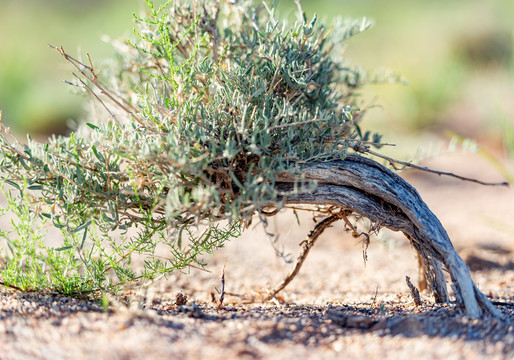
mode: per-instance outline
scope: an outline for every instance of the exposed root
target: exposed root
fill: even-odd
[[[366,265],[368,259],[367,255],[367,251],[369,247],[370,241],[370,237],[368,233],[364,232],[358,233],[356,226],[355,226],[348,220],[347,216],[343,212],[342,219],[343,219],[345,223],[352,232],[352,237],[356,239],[357,239],[362,236],[363,238],[362,242],[363,256],[364,265]]]
[[[335,213],[318,222],[308,235],[307,238],[299,244],[304,246],[298,257],[294,267],[292,271],[286,276],[282,282],[271,291],[266,300],[270,300],[273,298],[290,283],[299,272],[310,250],[323,231],[335,222],[344,218],[352,212],[344,211],[340,211],[342,212]]]
[[[422,304],[419,291],[412,283],[409,276],[406,276],[406,282],[408,286],[415,304],[418,307],[422,305]]]

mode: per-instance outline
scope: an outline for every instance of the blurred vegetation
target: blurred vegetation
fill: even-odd
[[[2,121],[19,132],[40,133],[46,134],[66,132],[68,119],[79,119],[87,101],[70,92],[71,88],[60,81],[72,77],[70,67],[46,44],[62,45],[72,53],[89,52],[96,59],[110,58],[115,54],[111,46],[100,39],[105,34],[114,37],[119,37],[129,33],[133,27],[131,14],[135,9],[142,8],[143,0],[111,0],[107,1],[93,0],[84,1],[74,0],[26,0],[22,1],[0,0],[0,101],[0,107],[3,111]]]
[[[366,33],[349,45],[351,60],[370,68],[383,64],[402,73],[408,81],[408,86],[369,86],[366,92],[370,101],[375,98],[380,108],[370,112],[366,120],[368,126],[383,132],[386,140],[403,146],[389,149],[392,153],[408,149],[413,152],[420,148],[420,144],[444,136],[449,132],[472,138],[490,150],[498,154],[506,148],[512,151],[514,139],[502,136],[512,134],[514,121],[514,61],[513,56],[514,2],[509,0],[493,0],[485,2],[477,0],[435,1],[350,1],[321,0],[306,2],[305,10],[352,16],[369,16],[375,23],[375,29]]]
[[[372,70],[382,64],[403,74],[408,81],[409,85],[371,86],[365,90],[365,97],[379,106],[368,113],[367,126],[385,134],[385,141],[402,144],[403,153],[417,151],[419,144],[438,136],[444,136],[446,130],[474,139],[496,153],[506,150],[514,154],[514,63],[513,55],[514,2],[510,0],[477,0],[431,1],[395,0],[391,1],[367,0],[303,0],[304,7],[308,14],[318,13],[322,17],[340,16],[353,18],[367,16],[376,24],[375,29],[359,35],[359,39],[350,41],[349,60]],[[96,62],[114,55],[111,46],[101,40],[102,35],[118,38],[129,34],[133,28],[131,12],[144,4],[142,0],[78,1],[67,0],[27,1],[22,2],[0,0],[2,10],[0,14],[0,107],[3,111],[3,121],[19,131],[34,133],[64,132],[68,119],[79,119],[88,102],[73,94],[60,80],[71,79],[71,70],[46,44],[62,45],[72,54],[89,52]],[[293,0],[281,0],[281,12],[291,12],[295,7]],[[396,131],[383,131],[392,127]]]

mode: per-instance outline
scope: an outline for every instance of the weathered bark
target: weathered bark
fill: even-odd
[[[315,191],[288,195],[285,199],[286,204],[301,204],[334,205],[344,210],[348,210],[366,217],[374,223],[396,231],[402,231],[411,242],[421,259],[424,266],[427,284],[434,296],[436,302],[450,302],[442,266],[449,272],[457,304],[462,307],[468,316],[478,317],[484,314],[501,317],[501,313],[495,308],[473,282],[470,275],[469,269],[456,252],[443,226],[423,201],[416,190],[399,176],[373,160],[350,154],[344,161],[337,161],[309,164],[304,167],[302,174],[305,178],[317,181],[318,185]],[[279,191],[291,191],[298,177],[291,176],[282,176],[277,184]]]

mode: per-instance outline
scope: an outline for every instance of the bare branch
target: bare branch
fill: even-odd
[[[299,272],[307,256],[311,249],[314,245],[316,241],[326,228],[330,227],[333,223],[337,221],[350,214],[351,212],[340,211],[341,212],[333,214],[316,224],[307,237],[307,238],[299,244],[304,246],[298,257],[294,267],[292,271],[286,276],[282,282],[271,291],[267,298],[269,300],[271,300],[293,280]]]
[[[90,56],[87,54],[90,64],[90,66],[84,64],[78,60],[68,54],[64,51],[63,47],[56,47],[51,45],[47,45],[56,50],[71,64],[88,80],[98,88],[102,94],[109,98],[112,102],[142,125],[144,125],[144,121],[135,113],[137,111],[131,104],[115,95],[111,94],[111,91],[105,88],[98,80],[98,74],[94,70]],[[129,111],[128,107],[133,108]],[[122,101],[125,105],[121,104]]]
[[[356,145],[351,145],[352,149],[359,153],[368,154],[381,158],[389,162],[391,166],[396,169],[395,165],[398,164],[403,166],[408,167],[427,172],[436,174],[441,176],[441,175],[453,177],[465,181],[467,181],[489,186],[509,186],[509,183],[507,181],[499,182],[487,182],[472,178],[466,177],[449,172],[435,170],[427,167],[417,165],[392,158],[378,153],[374,151],[370,150],[368,146]]]

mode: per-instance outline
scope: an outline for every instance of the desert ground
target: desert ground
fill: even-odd
[[[453,304],[436,305],[426,291],[421,293],[422,305],[415,305],[405,279],[408,275],[416,286],[418,277],[418,266],[414,250],[401,234],[385,231],[373,236],[367,253],[368,261],[364,264],[362,244],[346,232],[342,223],[337,223],[322,235],[308,257],[299,275],[273,301],[266,301],[266,294],[288,273],[292,265],[276,255],[276,250],[283,251],[293,262],[300,249],[298,245],[313,225],[308,214],[302,215],[299,226],[291,213],[286,212],[271,220],[267,230],[280,236],[274,244],[260,226],[252,226],[245,234],[211,256],[207,255],[207,272],[194,269],[187,273],[172,275],[145,288],[131,287],[118,297],[112,297],[107,311],[96,301],[61,296],[57,294],[22,293],[6,288],[0,288],[0,359],[286,359],[502,359],[514,359],[514,189],[505,187],[488,187],[421,172],[408,171],[400,174],[417,188],[422,197],[444,225],[458,252],[467,263],[479,288],[493,300],[505,317],[504,321],[487,318],[474,319],[463,316]],[[488,162],[473,154],[445,154],[423,165],[491,181],[502,180]],[[224,268],[224,302],[218,308],[221,286]]]

